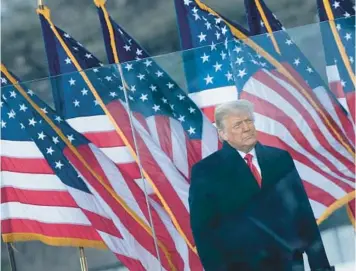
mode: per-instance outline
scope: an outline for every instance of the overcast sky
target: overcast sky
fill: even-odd
[[[44,48],[39,19],[35,11],[37,0],[1,0],[2,6],[1,12],[2,20],[1,34],[2,38],[2,61],[14,72],[24,80],[31,80],[48,75]],[[163,54],[179,50],[179,42],[176,24],[176,19],[173,0],[107,0],[107,7],[112,17],[121,25],[153,55]],[[104,47],[101,31],[95,5],[91,0],[44,0],[51,10],[53,22],[83,44],[97,56],[106,62]],[[266,2],[284,24],[288,28],[313,23],[316,19],[316,0],[267,0]],[[243,0],[205,0],[209,5],[231,19],[245,25],[245,16]]]
[[[48,77],[48,71],[43,39],[39,19],[36,12],[37,0],[1,0],[1,16],[2,20],[1,31],[1,52],[2,62],[23,81],[33,80]],[[179,51],[179,38],[173,0],[108,0],[106,6],[113,19],[122,26],[153,56]],[[105,63],[107,63],[106,55],[96,8],[92,0],[42,0],[50,8],[53,22],[80,42],[90,51]],[[317,22],[316,9],[316,0],[266,0],[266,3],[288,29]],[[243,0],[203,0],[209,5],[220,13],[246,27],[246,21]],[[319,37],[318,26],[304,27],[295,30],[303,38],[301,42],[307,49],[312,47],[316,43],[320,43],[320,39],[316,41]],[[48,82],[41,81],[37,83],[33,83],[31,87],[49,104],[52,100]],[[321,49],[318,56],[320,60],[316,61],[311,60],[315,67],[324,63]],[[315,57],[314,52],[311,57]]]

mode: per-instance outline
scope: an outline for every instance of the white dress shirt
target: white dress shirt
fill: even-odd
[[[253,156],[252,161],[253,164],[257,169],[261,177],[261,170],[259,165],[258,162],[256,154],[254,147],[250,152],[247,152]],[[247,162],[244,158],[247,153],[241,152],[243,151],[238,151],[238,152],[244,160],[247,164]]]

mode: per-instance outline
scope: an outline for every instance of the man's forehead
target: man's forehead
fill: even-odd
[[[248,119],[251,119],[252,116],[248,113],[244,112],[231,112],[230,114],[226,115],[226,118],[224,119],[229,119],[231,121],[240,121]]]

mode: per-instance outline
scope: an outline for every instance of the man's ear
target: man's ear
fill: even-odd
[[[226,133],[222,130],[218,130],[218,133],[221,140],[226,141],[227,141],[227,137]]]

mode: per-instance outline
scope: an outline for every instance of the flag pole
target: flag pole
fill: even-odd
[[[84,249],[83,247],[79,247],[79,258],[81,269],[81,271],[88,271],[88,267],[85,254]],[[44,9],[43,0],[38,0],[38,8],[42,10]],[[16,271],[16,269],[15,269],[11,271]]]
[[[148,211],[149,219],[151,226],[153,238],[154,243],[158,261],[159,261],[160,265],[160,270],[162,270],[161,258],[160,255],[157,240],[157,236],[155,231],[155,227],[153,221],[151,209],[151,206],[149,202],[149,197],[147,192],[146,181],[142,170],[143,168],[141,162],[140,155],[137,143],[135,128],[134,129],[133,121],[132,112],[130,108],[128,96],[127,92],[128,86],[124,77],[121,65],[121,63],[117,63],[116,65],[117,65],[121,79],[126,105],[127,103],[127,108],[129,119],[130,124],[132,131],[133,138],[134,144],[136,150],[138,163],[137,163],[139,167],[141,177],[143,181],[143,191],[145,196],[146,204]]]
[[[133,139],[137,157],[137,163],[139,167],[140,174],[143,181],[143,190],[145,197],[148,214],[149,218],[149,222],[152,230],[153,239],[158,261],[159,261],[160,265],[160,269],[162,270],[161,257],[159,252],[158,241],[152,216],[151,205],[149,201],[149,196],[147,192],[146,181],[143,171],[143,167],[141,162],[140,153],[137,142],[136,132],[133,123],[133,118],[132,113],[129,102],[127,91],[129,88],[127,84],[123,73],[121,64],[119,61],[118,55],[116,51],[116,47],[111,44],[111,48],[115,59],[116,68],[117,67],[119,72],[122,85],[129,118],[129,120],[132,132]],[[108,15],[106,10],[105,5],[106,0],[94,0],[95,4],[100,7],[106,16],[105,17],[106,23],[109,30],[110,35],[110,39],[115,43],[113,35],[112,26],[110,20],[108,19]]]
[[[88,271],[88,267],[86,258],[85,254],[84,249],[83,247],[79,247],[79,251],[80,257],[79,257],[81,269],[81,271]]]
[[[10,266],[12,271],[17,271],[15,258],[14,253],[13,246],[12,248],[12,243],[7,243],[7,249],[10,262]]]
[[[43,9],[43,0],[38,0],[38,7],[41,9]]]

